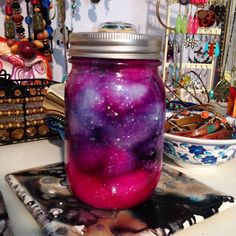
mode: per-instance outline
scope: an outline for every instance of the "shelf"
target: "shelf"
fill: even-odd
[[[179,3],[179,0],[167,0],[165,1],[169,4]]]
[[[201,69],[212,69],[213,65],[214,66],[213,64],[195,63],[182,63],[182,69],[188,68]],[[174,64],[175,63],[171,63],[167,62],[169,63],[165,63],[166,67],[169,67],[170,64]],[[179,65],[180,67],[180,63],[176,63],[178,67]]]
[[[216,4],[216,0],[207,0],[209,1],[205,4],[203,5],[215,5]],[[177,0],[167,0],[165,1],[169,4],[179,3],[181,1]],[[220,0],[222,1],[218,0],[217,4],[220,5],[226,5],[227,0]]]
[[[221,35],[221,29],[216,27],[204,28],[202,27],[198,29],[197,34],[212,35]]]
[[[202,35],[200,34],[209,35],[221,35],[221,29],[217,27],[210,27],[208,28],[200,27],[197,32],[196,35]],[[176,31],[174,30],[166,29],[168,30],[167,31],[172,32]]]

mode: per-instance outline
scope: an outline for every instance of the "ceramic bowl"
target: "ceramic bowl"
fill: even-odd
[[[202,139],[185,137],[166,133],[164,135],[164,153],[169,157],[177,164],[183,167],[205,167],[216,166],[229,160],[236,157],[236,139],[223,139],[219,140],[207,139]],[[236,119],[227,116],[228,123],[232,123]]]

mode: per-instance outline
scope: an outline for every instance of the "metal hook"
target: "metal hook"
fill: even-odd
[[[170,30],[175,31],[175,28],[173,28],[169,26],[166,25],[162,20],[160,14],[160,0],[157,0],[156,7],[156,16],[161,25],[165,28]]]

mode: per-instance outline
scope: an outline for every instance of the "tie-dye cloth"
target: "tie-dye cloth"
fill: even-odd
[[[47,59],[41,55],[36,51],[36,56],[34,59],[30,60],[26,60],[21,57],[18,55],[12,54],[9,47],[7,46],[6,39],[2,37],[0,37],[0,70],[4,69],[8,72],[7,73],[11,75],[11,79],[13,80],[22,79],[37,79],[35,78],[47,79],[51,80],[52,78],[52,74],[51,70],[50,65]]]

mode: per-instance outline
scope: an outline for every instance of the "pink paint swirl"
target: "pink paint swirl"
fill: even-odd
[[[35,77],[32,69],[30,68],[25,68],[27,67],[21,68],[22,67],[13,66],[12,74],[12,78],[13,80],[20,79],[20,80],[27,79],[34,79]]]
[[[42,75],[46,73],[46,66],[44,62],[42,61],[40,61],[36,63],[33,67],[34,70],[40,75]]]
[[[10,62],[13,66],[17,66],[24,67],[25,65],[25,64],[24,60],[17,56],[13,55],[14,56],[9,56],[8,58],[9,64]]]

